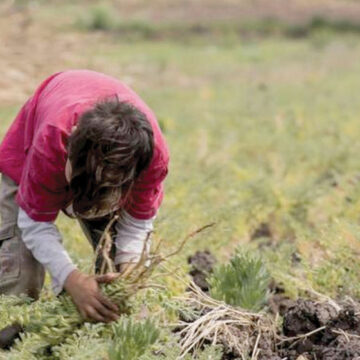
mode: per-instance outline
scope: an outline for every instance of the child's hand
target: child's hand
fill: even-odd
[[[108,323],[108,322],[115,321],[119,318],[117,306],[102,294],[99,287],[98,283],[109,283],[118,277],[118,274],[108,274],[96,276],[91,276],[84,274],[78,270],[74,270],[67,278],[64,285],[65,290],[69,293],[73,301],[81,314],[85,319]]]

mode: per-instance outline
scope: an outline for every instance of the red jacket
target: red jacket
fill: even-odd
[[[135,92],[114,78],[96,72],[85,70],[72,70],[54,74],[42,83],[31,98],[23,106],[4,138],[0,146],[0,172],[13,179],[20,186],[15,200],[21,206],[34,221],[54,221],[59,213],[71,200],[71,194],[65,176],[65,166],[67,158],[66,143],[72,128],[77,122],[82,113],[90,108],[98,101],[108,97],[117,96],[120,101],[127,101],[145,114],[153,129],[155,146],[153,158],[148,169],[142,173],[136,182],[124,207],[129,214],[138,219],[148,219],[154,216],[161,203],[163,195],[163,181],[167,174],[169,157],[168,149],[154,114]]]

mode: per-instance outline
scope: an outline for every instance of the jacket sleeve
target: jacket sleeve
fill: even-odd
[[[47,222],[55,220],[60,210],[65,206],[68,201],[69,194],[65,174],[66,151],[65,150],[65,135],[61,133],[59,129],[49,126],[45,129],[40,129],[33,145],[28,149],[16,198],[18,204],[33,220]]]
[[[124,208],[132,216],[137,219],[144,220],[153,218],[156,214],[162,202],[164,191],[163,182],[167,175],[168,171],[168,165],[167,161],[161,160],[154,165],[149,167],[149,169],[145,171],[135,183],[132,189]]]

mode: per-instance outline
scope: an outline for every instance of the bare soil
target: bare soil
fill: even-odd
[[[287,303],[287,309],[283,316],[283,324],[280,335],[288,338],[288,341],[273,344],[265,337],[260,343],[259,348],[263,349],[260,351],[259,360],[298,360],[301,355],[303,360],[360,360],[360,321],[359,304],[355,303],[344,303],[339,312],[330,303],[321,303],[310,300],[298,299],[291,304]],[[231,359],[232,354],[227,354],[231,357],[226,357],[223,359]]]
[[[250,236],[251,240],[256,240],[256,239],[265,237],[266,238],[272,238],[273,236],[272,232],[268,223],[261,223],[253,232]]]
[[[191,266],[191,269],[189,273],[192,277],[196,285],[200,287],[203,291],[207,292],[209,289],[209,287],[206,279],[213,270],[214,265],[216,264],[216,260],[214,256],[207,250],[203,251],[198,251],[193,255],[188,258],[188,262]]]
[[[283,328],[284,335],[291,337],[297,336],[313,332],[313,334],[293,342],[290,341],[285,344],[284,348],[279,350],[280,357],[286,357],[290,360],[295,360],[301,355],[310,360],[338,360],[357,359],[360,355],[360,323],[359,304],[355,303],[345,303],[339,312],[331,305],[327,303],[318,303],[309,300],[299,299],[289,309],[284,317]],[[316,331],[323,327],[325,328],[320,331]]]

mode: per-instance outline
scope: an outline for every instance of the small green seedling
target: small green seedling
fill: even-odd
[[[135,322],[130,318],[125,318],[121,321],[113,325],[114,340],[109,350],[109,360],[136,360],[140,358],[140,356],[144,354],[148,347],[155,343],[159,336],[159,331],[154,323],[148,319],[143,322]]]
[[[269,282],[269,274],[262,261],[258,256],[248,252],[237,251],[235,255],[231,259],[229,264],[221,265],[215,269],[214,273],[209,277],[210,293],[213,298],[224,301],[228,304],[250,310],[257,311],[261,310],[265,303],[267,298]]]

